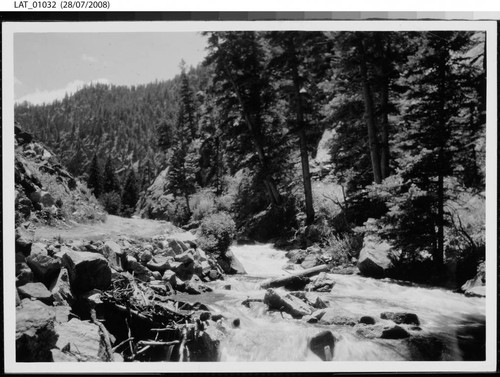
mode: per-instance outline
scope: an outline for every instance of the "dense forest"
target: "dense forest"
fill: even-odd
[[[35,106],[28,103],[15,105],[16,120],[55,151],[71,173],[84,178],[108,212],[130,216],[138,212],[141,200],[151,194],[150,185],[162,177],[162,195],[169,198],[159,216],[185,227],[211,224],[219,232],[235,227],[240,237],[262,241],[274,240],[277,245],[306,247],[315,244],[331,250],[332,258],[340,265],[358,256],[364,235],[374,234],[394,245],[394,277],[446,285],[446,279],[472,277],[479,262],[484,259],[484,222],[486,93],[485,34],[461,31],[395,32],[361,32],[246,31],[240,32],[208,32],[208,58],[197,68],[180,67],[181,73],[173,80],[132,87],[95,84],[51,104]],[[324,165],[313,161],[322,147],[330,158]]]

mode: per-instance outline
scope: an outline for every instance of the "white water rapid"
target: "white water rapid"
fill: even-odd
[[[257,303],[249,308],[240,303],[247,298],[263,298],[266,290],[260,289],[260,283],[267,278],[288,274],[281,268],[288,262],[284,252],[277,250],[268,245],[232,246],[232,251],[246,269],[247,274],[229,277],[224,281],[214,282],[214,300],[210,305],[213,309],[225,314],[230,318],[239,318],[240,324],[229,332],[221,344],[222,361],[319,361],[320,359],[308,349],[308,339],[326,329],[332,330],[338,340],[335,346],[333,360],[343,361],[382,360],[389,361],[412,360],[411,353],[401,347],[401,341],[381,339],[368,339],[356,334],[356,327],[344,326],[311,324],[299,319],[293,319],[286,315],[282,316],[279,312],[268,312],[265,304]],[[339,307],[354,314],[354,317],[371,316],[376,319],[380,319],[380,313],[388,311],[411,312],[419,316],[422,335],[437,334],[446,342],[445,360],[462,360],[462,354],[457,345],[456,335],[463,323],[479,323],[485,320],[485,300],[481,298],[472,298],[442,289],[405,285],[392,281],[367,278],[356,275],[341,275],[335,274],[336,283],[331,293],[320,293],[322,299],[328,301],[331,307]]]

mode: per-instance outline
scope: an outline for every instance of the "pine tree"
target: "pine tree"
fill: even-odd
[[[117,177],[116,177],[114,165],[110,155],[109,155],[105,165],[104,171],[103,188],[103,193],[116,192],[120,192],[120,186]]]
[[[101,168],[98,159],[97,154],[94,154],[90,167],[89,172],[89,176],[87,182],[88,187],[92,190],[96,198],[100,196],[103,191],[103,178]]]
[[[204,64],[212,64],[214,71],[214,80],[212,88],[217,93],[222,114],[227,120],[220,126],[224,128],[224,135],[229,141],[226,152],[235,154],[235,170],[242,168],[241,163],[254,163],[253,167],[265,188],[270,205],[282,205],[282,198],[273,175],[279,168],[273,164],[270,158],[273,148],[269,146],[268,130],[271,123],[266,118],[273,93],[264,68],[264,52],[260,43],[257,33],[249,31],[242,32],[211,32],[209,36],[209,55]]]
[[[136,176],[133,169],[130,169],[124,186],[121,200],[122,204],[122,211],[123,215],[130,217],[134,213],[137,202],[139,198],[139,193],[137,183]]]

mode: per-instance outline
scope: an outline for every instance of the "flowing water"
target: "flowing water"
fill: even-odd
[[[260,285],[266,278],[282,276],[288,274],[282,269],[287,262],[285,252],[277,250],[268,245],[233,246],[232,251],[244,266],[247,274],[230,277],[224,281],[214,283],[214,300],[211,304],[212,309],[225,313],[229,318],[240,318],[240,325],[232,330],[222,343],[222,361],[312,361],[320,359],[308,349],[308,339],[323,330],[328,329],[334,333],[337,339],[332,360],[347,361],[376,360],[395,361],[412,359],[411,353],[403,347],[401,341],[380,339],[368,339],[358,335],[355,330],[358,327],[310,324],[277,312],[268,312],[265,303],[254,303],[248,308],[240,303],[247,298],[264,298],[265,290],[260,289]],[[343,275],[335,274],[336,283],[331,293],[320,293],[322,299],[328,301],[331,307],[338,307],[350,312],[357,318],[367,315],[380,319],[380,313],[387,311],[403,311],[417,314],[420,320],[420,335],[437,334],[446,344],[447,353],[446,360],[462,360],[462,354],[457,345],[457,334],[461,326],[485,322],[485,298],[471,298],[448,290],[404,284],[388,280],[379,280],[353,275]]]

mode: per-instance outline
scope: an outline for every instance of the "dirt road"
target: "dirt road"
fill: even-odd
[[[184,231],[168,222],[144,219],[117,217],[119,216],[108,215],[105,223],[87,224],[77,224],[65,226],[53,227],[44,226],[36,229],[34,236],[35,240],[61,238],[65,240],[83,239],[90,240],[105,240],[116,239],[122,235],[134,238],[140,237],[147,238],[157,235],[162,235],[166,234],[170,235],[175,234],[177,239],[191,239],[195,237],[192,234]]]

